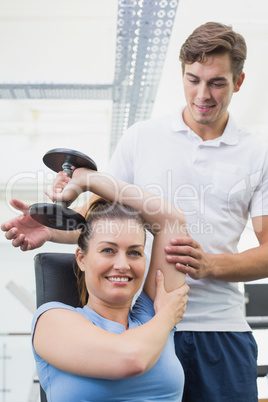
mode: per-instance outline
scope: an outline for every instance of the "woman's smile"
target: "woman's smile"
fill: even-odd
[[[125,276],[109,276],[105,278],[107,279],[107,280],[111,282],[115,282],[117,284],[125,284],[131,281],[132,279],[131,277]]]
[[[98,311],[101,315],[101,306],[106,306],[109,304],[120,306],[130,306],[133,298],[140,288],[144,277],[145,269],[145,261],[144,250],[145,236],[143,227],[131,219],[127,220],[115,220],[111,221],[99,220],[95,226],[93,224],[93,234],[90,239],[88,249],[83,255],[80,260],[80,269],[85,272],[85,279],[89,295],[88,303],[92,306],[93,304],[98,306]]]

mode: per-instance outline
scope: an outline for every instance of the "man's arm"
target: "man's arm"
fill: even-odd
[[[236,254],[208,254],[204,252],[198,242],[191,238],[178,238],[174,239],[169,247],[166,247],[167,261],[176,263],[176,267],[179,271],[187,274],[194,279],[209,278],[229,282],[243,282],[256,280],[264,278],[268,276],[268,216],[254,217],[252,221],[255,234],[259,242],[259,246],[247,250]]]

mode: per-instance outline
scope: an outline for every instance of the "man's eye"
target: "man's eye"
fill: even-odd
[[[226,85],[223,83],[218,83],[214,82],[216,83],[212,83],[212,87],[213,86],[218,88],[223,87]]]
[[[199,81],[197,80],[189,80],[190,82],[194,84],[198,84]]]

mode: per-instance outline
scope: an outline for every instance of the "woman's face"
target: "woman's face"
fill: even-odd
[[[77,261],[80,269],[85,272],[85,279],[87,288],[89,295],[89,305],[93,302],[108,305],[131,304],[133,297],[142,284],[145,271],[145,261],[144,250],[145,236],[143,228],[135,220],[129,219],[124,220],[100,220],[94,223],[92,236],[89,241],[88,249],[85,254],[80,250],[77,251]]]

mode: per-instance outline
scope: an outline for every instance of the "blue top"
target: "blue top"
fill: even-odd
[[[172,331],[169,337],[166,345],[157,363],[147,372],[141,376],[119,380],[110,380],[100,379],[78,376],[62,371],[49,364],[40,357],[33,348],[34,357],[36,361],[37,370],[40,382],[47,395],[48,402],[91,402],[116,401],[120,402],[127,401],[137,401],[142,402],[159,400],[160,401],[181,401],[182,394],[184,383],[184,375],[182,367],[175,353],[174,344],[174,331]],[[96,325],[112,333],[121,333],[126,330],[124,326],[116,322],[105,319],[99,315],[87,306],[83,308],[76,308],[57,302],[51,302],[43,305],[37,310],[34,316],[32,326],[32,333],[33,335],[38,317],[47,310],[55,308],[61,308],[75,311],[83,316]],[[134,307],[130,313],[128,318],[129,322],[129,329],[137,327],[149,321],[155,314],[152,300],[143,292],[136,302]]]

